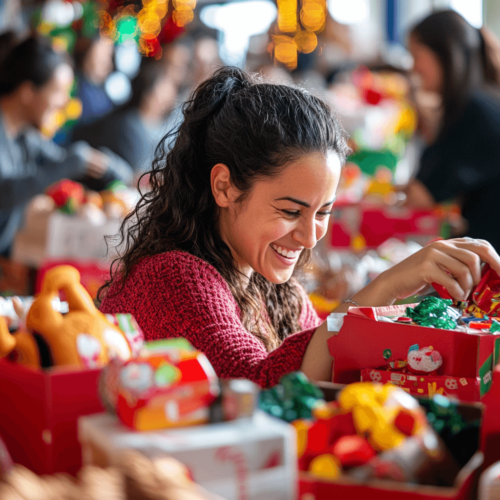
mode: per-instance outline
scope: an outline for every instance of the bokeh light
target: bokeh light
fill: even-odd
[[[316,34],[312,32],[306,31],[300,31],[295,35],[294,40],[299,51],[306,54],[313,52],[317,46],[318,42]]]
[[[300,19],[303,27],[308,31],[314,32],[323,31],[326,19],[326,2],[319,0],[303,0],[302,7],[300,13]]]
[[[297,46],[293,38],[287,36],[281,35],[273,36],[274,50],[274,54],[276,59],[287,66],[290,69],[294,69],[297,65]]]
[[[314,51],[319,43],[316,34],[324,30],[326,22],[326,15],[327,11],[326,0],[301,0],[301,7],[299,12],[296,0],[278,0],[278,12],[277,25],[275,28],[275,34],[269,47],[269,51],[274,55],[275,60],[284,64],[290,71],[297,67],[298,52],[308,54]]]
[[[296,32],[298,28],[297,17],[297,0],[278,0],[278,24],[279,30],[283,33],[292,33]]]

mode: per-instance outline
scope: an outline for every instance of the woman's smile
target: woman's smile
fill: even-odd
[[[300,255],[302,250],[295,250],[289,249],[273,243],[270,245],[277,259],[282,263],[288,266],[294,266],[296,263]]]

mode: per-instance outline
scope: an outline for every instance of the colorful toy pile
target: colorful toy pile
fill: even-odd
[[[427,403],[428,416],[418,402],[404,391],[390,384],[356,383],[348,385],[337,394],[337,401],[325,402],[322,394],[315,401],[304,404],[319,389],[306,381],[303,374],[291,374],[281,379],[281,384],[261,394],[261,408],[274,415],[289,420],[294,416],[298,416],[292,423],[297,430],[299,469],[319,479],[334,480],[345,475],[362,482],[376,478],[430,485],[452,485],[460,469],[471,457],[477,447],[478,422],[467,423],[459,414],[455,405],[445,398]],[[459,434],[463,444],[463,454],[452,455],[438,435],[443,436],[456,447]],[[466,428],[470,432],[476,432],[476,440],[466,440],[463,433]],[[286,398],[280,401],[276,394],[286,394]],[[297,409],[290,414],[290,405]],[[311,411],[301,411],[307,405]],[[286,400],[289,408],[283,407]]]

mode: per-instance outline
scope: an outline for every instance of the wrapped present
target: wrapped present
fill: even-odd
[[[122,423],[133,429],[141,431],[206,423],[209,419],[210,412],[209,408],[219,393],[218,379],[206,356],[192,347],[185,339],[179,338],[146,344],[137,357],[124,362],[117,360],[104,370],[102,384],[106,406],[114,408]]]

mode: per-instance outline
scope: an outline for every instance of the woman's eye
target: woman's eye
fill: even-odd
[[[287,215],[287,216],[292,217],[299,217],[300,215],[300,211],[295,211],[283,210],[281,211]]]
[[[327,212],[319,212],[316,214],[318,219],[323,219],[327,217],[333,213],[334,212],[329,211]]]

